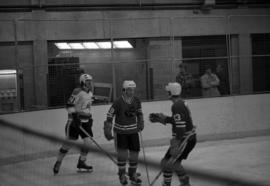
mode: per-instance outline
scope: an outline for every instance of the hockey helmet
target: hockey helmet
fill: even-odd
[[[123,89],[132,88],[136,88],[136,83],[132,80],[125,80],[123,83],[122,87]]]
[[[93,79],[91,75],[87,74],[82,74],[79,79],[80,84],[85,84],[86,80],[92,80]]]
[[[171,82],[165,87],[166,91],[168,91],[170,95],[171,96],[180,96],[182,89],[181,85],[179,83],[175,82]]]

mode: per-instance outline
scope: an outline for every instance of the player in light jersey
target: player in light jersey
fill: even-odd
[[[93,121],[91,113],[91,107],[93,94],[92,91],[92,76],[88,74],[82,74],[79,79],[80,84],[80,88],[75,88],[67,102],[66,108],[68,112],[68,120],[65,128],[66,138],[69,140],[77,140],[80,135],[86,145],[90,145],[91,141],[90,137],[85,134],[85,133],[81,131],[80,126],[93,138],[92,125]],[[54,174],[58,174],[62,161],[65,156],[69,150],[70,146],[63,144],[59,151],[56,162],[55,163],[53,169]],[[77,165],[77,168],[86,170],[91,171],[93,170],[93,167],[86,164],[86,160],[88,151],[82,148],[80,155]]]
[[[172,138],[170,142],[170,146],[167,152],[161,162],[163,169],[163,186],[171,186],[171,180],[174,171],[176,173],[182,186],[190,186],[189,179],[182,165],[182,160],[186,159],[196,144],[196,137],[195,128],[193,124],[189,108],[188,108],[186,103],[182,100],[180,96],[181,92],[181,85],[175,82],[173,83],[169,83],[166,87],[166,91],[168,91],[171,101],[172,99],[173,104],[171,108],[172,116],[167,116],[161,113],[154,113],[150,114],[150,122],[159,122],[165,125],[169,122],[172,126]],[[177,160],[174,165],[168,166],[168,162],[173,159]],[[183,147],[181,152],[180,146]],[[183,145],[184,142],[187,145]]]
[[[139,136],[138,132],[142,131],[144,127],[143,115],[141,105],[139,98],[135,97],[134,93],[136,86],[135,81],[124,81],[122,88],[123,93],[121,97],[114,101],[107,114],[107,118],[104,124],[104,131],[105,137],[109,140],[113,139],[112,130],[113,123],[113,119],[115,116],[115,121],[113,129],[114,133],[115,146],[118,154],[117,162],[118,166],[118,173],[121,184],[125,185],[127,184],[126,167],[126,163],[128,159],[129,163],[128,174],[130,182],[134,185],[140,185],[142,181],[138,178],[138,174],[136,173],[138,161],[138,157],[140,149],[140,145]]]

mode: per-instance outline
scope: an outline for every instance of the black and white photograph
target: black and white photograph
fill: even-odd
[[[270,0],[0,0],[0,186],[270,186]]]

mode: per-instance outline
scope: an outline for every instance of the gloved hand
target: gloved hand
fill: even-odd
[[[104,129],[103,127],[104,130],[104,134],[105,138],[109,141],[113,139],[114,138],[112,134],[112,123],[106,120],[105,122],[104,120]]]
[[[137,126],[140,133],[144,128],[144,121],[138,121]]]
[[[162,113],[151,113],[149,116],[149,120],[152,122],[157,122],[161,123],[165,125],[167,123],[165,122],[166,116]]]

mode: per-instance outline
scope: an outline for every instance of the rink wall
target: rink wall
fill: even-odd
[[[193,116],[194,123],[197,127],[198,138],[200,141],[207,140],[216,140],[249,136],[270,134],[270,94],[260,94],[258,95],[248,95],[198,99],[191,99],[187,101]],[[66,109],[54,109],[52,110],[46,110],[3,115],[0,116],[2,118],[26,127],[63,137],[64,137],[64,129],[67,118]],[[24,135],[20,133],[7,129],[1,128],[0,133],[0,139],[3,147],[0,151],[0,158],[26,154],[47,152],[50,151],[56,151],[60,145]],[[150,112],[162,112],[170,115],[171,101],[155,101],[153,102],[142,102],[145,122],[145,129],[142,134],[145,145],[164,145],[168,144],[171,133],[171,127],[158,124],[149,123],[148,116]],[[110,105],[93,106],[92,110],[94,121],[93,130],[96,141],[105,146],[113,146],[112,142],[106,141],[103,135],[103,123]]]

